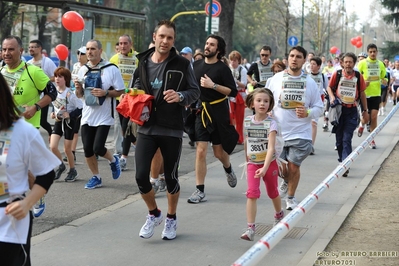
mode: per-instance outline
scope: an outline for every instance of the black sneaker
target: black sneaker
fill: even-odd
[[[55,174],[54,180],[58,180],[61,176],[63,172],[64,173],[66,171],[66,167],[64,163],[62,163],[56,171]]]
[[[73,182],[77,179],[78,175],[77,171],[75,170],[77,169],[73,169],[72,171],[72,169],[67,173],[67,177],[63,180],[66,182]]]
[[[67,156],[66,155],[63,159],[64,162],[68,162]],[[76,161],[76,156],[74,151],[73,154],[75,163]]]

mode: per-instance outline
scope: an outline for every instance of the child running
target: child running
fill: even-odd
[[[241,235],[241,239],[253,241],[255,232],[255,221],[257,209],[257,200],[260,196],[260,182],[262,178],[266,186],[267,194],[272,200],[275,211],[274,218],[274,225],[278,223],[285,215],[281,207],[281,200],[278,190],[278,165],[276,161],[276,139],[278,126],[276,121],[270,117],[268,113],[274,108],[274,100],[272,92],[266,88],[258,88],[250,93],[246,99],[246,106],[254,111],[254,115],[247,117],[244,121],[244,131],[246,140],[244,146],[247,163],[247,180],[248,186],[246,194],[247,198],[246,212],[247,214],[247,223],[248,227],[246,231]]]
[[[51,114],[51,118],[56,120],[50,139],[50,149],[61,161],[62,159],[61,154],[58,148],[59,142],[61,137],[64,136],[64,149],[70,169],[64,182],[72,182],[76,180],[78,176],[75,166],[74,156],[72,152],[72,144],[74,135],[75,125],[79,116],[81,115],[83,104],[71,90],[67,85],[71,84],[71,73],[66,67],[58,67],[54,73],[55,81],[58,94],[56,99],[53,103],[54,110]],[[62,173],[66,171],[66,166],[62,161],[56,172],[54,180],[57,180],[61,177]]]

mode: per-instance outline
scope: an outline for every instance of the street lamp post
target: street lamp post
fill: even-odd
[[[341,15],[342,16],[341,20],[342,24],[341,39],[341,44],[340,48],[342,52],[343,49],[344,35],[344,19],[345,9],[345,5],[344,0],[342,0],[342,4]]]
[[[302,0],[302,14],[301,29],[301,45],[303,48],[303,41],[304,25],[304,0]]]
[[[331,14],[330,16],[331,10],[331,1],[333,0],[329,0],[328,15],[328,29],[327,44],[327,52],[330,48],[330,22]]]

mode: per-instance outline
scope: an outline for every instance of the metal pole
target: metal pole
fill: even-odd
[[[213,6],[212,0],[210,0],[209,3],[210,3],[209,8],[208,24],[208,35],[212,34],[211,33],[212,25],[212,4]]]
[[[303,48],[303,40],[304,24],[304,0],[302,0],[302,14],[301,29],[301,45]]]
[[[22,12],[21,17],[21,28],[20,37],[23,42],[23,36],[24,26],[23,28],[24,24],[24,12]]]
[[[344,11],[342,6],[341,13],[341,25],[342,29],[341,30],[341,45],[340,49],[341,51],[343,50],[342,47],[344,44]]]
[[[348,30],[347,31],[348,23],[348,17],[346,13],[345,14],[345,34],[344,45],[345,47],[344,52],[348,51],[347,50],[347,46]]]
[[[317,6],[317,10],[318,14],[317,13],[318,19],[318,47],[317,47],[319,55],[320,57],[322,49],[321,48],[321,21],[320,8],[319,3],[318,1],[316,8]]]
[[[330,21],[331,15],[330,17],[331,9],[331,1],[333,0],[329,0],[329,9],[328,13],[329,11],[328,16],[328,29],[327,44],[327,51],[329,51],[330,47]]]

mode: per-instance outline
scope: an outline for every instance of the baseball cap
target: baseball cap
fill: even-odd
[[[87,47],[83,46],[81,47],[77,50],[78,55],[79,54],[86,54],[86,48]]]
[[[358,57],[362,57],[366,58],[369,56],[364,52],[360,52],[362,53],[359,53]]]
[[[184,47],[180,52],[180,54],[188,54],[188,53],[192,54],[192,49],[189,47]]]

